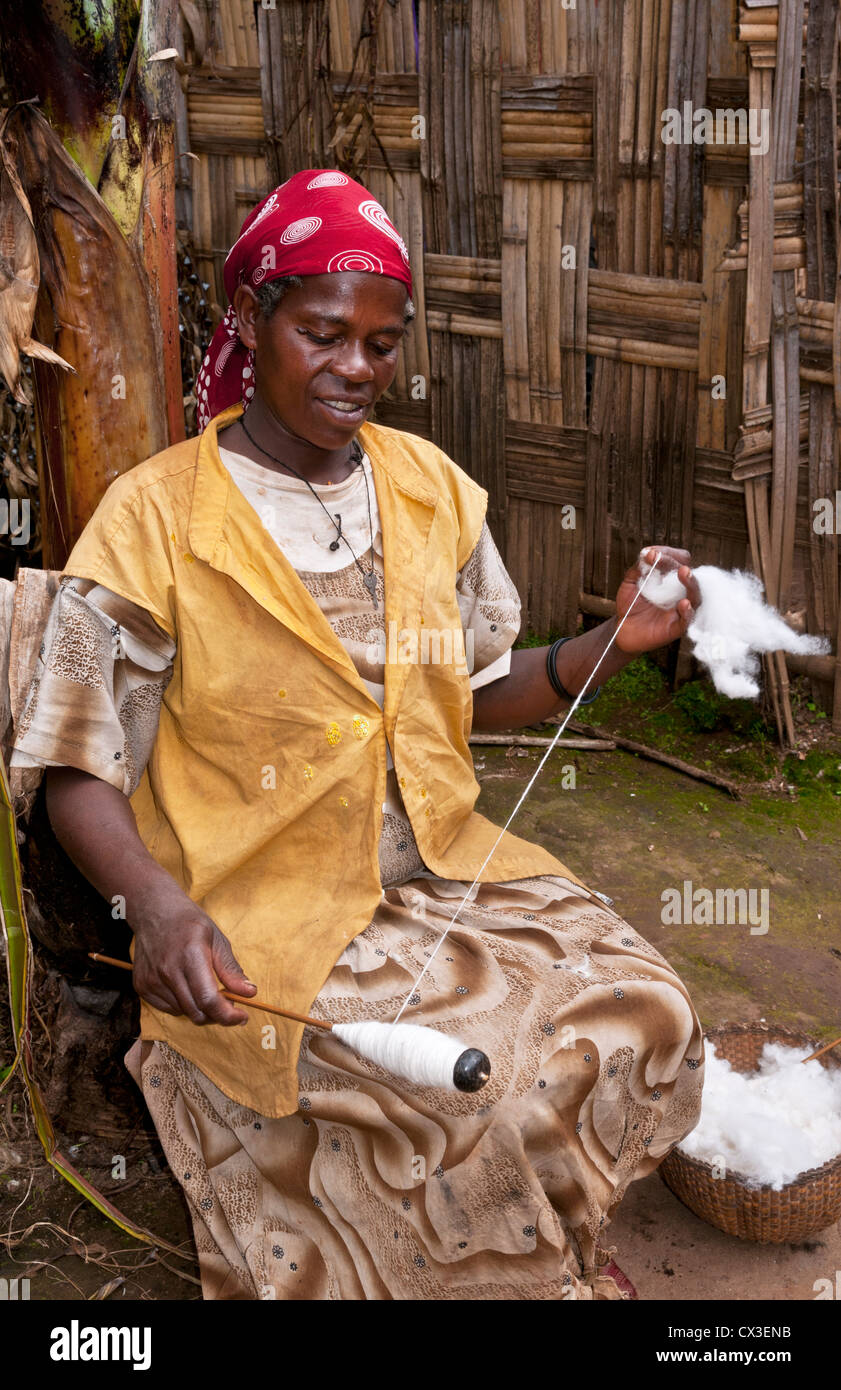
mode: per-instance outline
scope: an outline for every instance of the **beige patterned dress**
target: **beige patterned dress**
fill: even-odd
[[[666,961],[605,903],[569,879],[547,877],[478,886],[411,1000],[403,1020],[427,1024],[458,1020],[458,1035],[490,1055],[493,1075],[483,1092],[465,1096],[398,1081],[319,1030],[306,1029],[299,1061],[299,1112],[281,1119],[267,1118],[236,1104],[167,1044],[137,1041],[127,1057],[192,1214],[205,1299],[581,1299],[621,1297],[614,1281],[601,1275],[609,1218],[631,1180],[650,1172],[698,1120],[703,1069],[702,1032],[685,987]],[[131,795],[148,759],[175,648],[147,614],[88,580],[65,578],[55,602],[11,762],[19,767],[68,763],[93,772]],[[385,650],[382,548],[373,489],[358,470],[341,484],[317,489],[360,563],[347,563],[348,549],[328,550],[337,528],[302,483],[221,450],[224,463],[325,613],[375,698],[382,702]],[[435,878],[418,853],[390,760],[380,853],[383,898],[369,926],[347,946],[312,1006],[312,1014],[336,1021],[393,1020],[469,885]],[[519,622],[519,600],[486,527],[457,581],[467,663],[473,688],[506,674]],[[377,610],[362,580],[373,563],[377,578]],[[373,499],[373,548],[367,511]]]

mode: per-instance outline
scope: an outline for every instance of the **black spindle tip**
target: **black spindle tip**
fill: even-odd
[[[489,1079],[491,1067],[488,1057],[480,1050],[473,1048],[468,1048],[462,1053],[457,1060],[454,1067],[453,1079],[456,1089],[462,1092],[475,1092],[483,1088]]]

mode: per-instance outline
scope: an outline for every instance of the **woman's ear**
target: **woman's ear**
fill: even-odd
[[[260,310],[259,302],[251,287],[241,284],[234,293],[233,304],[237,316],[239,336],[244,345],[252,350],[257,347],[256,328],[256,320]]]

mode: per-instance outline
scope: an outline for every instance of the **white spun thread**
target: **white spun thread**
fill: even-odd
[[[618,624],[615,631],[593,670],[575,699],[505,824],[500,830],[499,834],[425,964],[410,989],[396,1016],[393,1027],[397,1025],[409,1002],[473,891],[502,838],[508,829],[576,710],[584,694],[591,684],[637,601],[641,597],[650,578],[654,574],[662,557],[659,550],[651,567],[640,584],[626,612]]]
[[[365,1021],[354,1023],[333,1023],[332,1033],[359,1054],[397,1076],[420,1085],[457,1090],[453,1078],[455,1063],[469,1045],[453,1037],[421,1025]]]

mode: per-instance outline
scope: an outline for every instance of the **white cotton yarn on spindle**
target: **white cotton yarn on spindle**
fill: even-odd
[[[401,1023],[388,1024],[375,1021],[365,1021],[356,1023],[333,1023],[332,1033],[360,1055],[405,1080],[421,1085],[455,1090],[454,1073],[456,1062],[469,1047],[464,1042],[428,1027]]]
[[[830,645],[824,638],[796,633],[774,608],[765,603],[762,584],[758,577],[747,572],[727,571],[705,564],[691,570],[699,586],[701,601],[687,630],[695,658],[708,668],[715,687],[720,693],[732,699],[758,697],[759,688],[756,678],[759,668],[758,654],[780,650],[802,654],[826,654]],[[673,607],[688,594],[675,569],[650,575],[645,595],[652,604],[665,609]],[[652,568],[643,558],[645,551],[639,557],[640,585]]]

